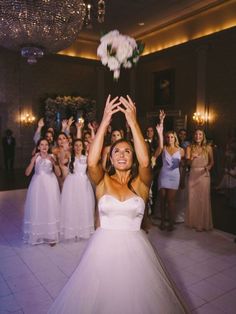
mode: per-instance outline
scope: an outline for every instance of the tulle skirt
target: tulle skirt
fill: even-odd
[[[94,231],[94,219],[95,201],[93,189],[87,175],[73,174],[69,174],[66,178],[63,187],[61,199],[61,208],[60,215],[61,219],[60,224],[60,234],[62,239],[83,238],[89,238]]]
[[[108,230],[99,228],[91,238],[78,266],[74,273],[53,304],[49,311],[50,314],[159,314],[169,314],[188,313],[166,273],[158,257],[155,253],[148,239],[143,231],[128,231]]]
[[[23,231],[24,233],[24,242],[31,244],[36,244],[45,243],[58,242],[59,230],[59,220],[60,198],[60,193],[57,179],[54,173],[40,173],[33,176],[27,192],[26,200],[25,204],[24,221]]]

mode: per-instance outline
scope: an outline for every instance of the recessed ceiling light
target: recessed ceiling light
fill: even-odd
[[[139,22],[138,25],[140,26],[144,26],[146,24],[143,22]]]

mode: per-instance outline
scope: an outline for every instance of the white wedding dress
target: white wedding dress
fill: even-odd
[[[45,243],[58,242],[59,232],[59,220],[60,198],[60,193],[58,181],[53,171],[53,167],[52,163],[49,159],[38,156],[35,163],[35,172],[29,185],[26,198],[24,216],[24,242],[34,245],[35,244]]]
[[[61,197],[60,224],[60,235],[62,239],[85,238],[83,239],[89,238],[94,231],[94,222],[95,200],[94,193],[93,189],[86,172],[87,168],[87,157],[83,155],[79,158],[75,158],[74,165],[74,169],[73,173],[69,173],[66,178],[63,185]]]
[[[159,258],[155,253],[144,231],[140,230],[140,227],[144,212],[145,204],[142,198],[138,196],[134,196],[123,202],[110,195],[106,194],[99,199],[98,205],[101,227],[98,228],[90,240],[77,268],[68,282],[54,302],[49,311],[50,314],[169,314],[188,313],[161,265]]]

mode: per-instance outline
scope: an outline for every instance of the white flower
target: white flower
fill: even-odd
[[[123,67],[126,68],[131,68],[132,67],[132,63],[130,61],[126,61],[128,62],[123,63]]]
[[[120,64],[116,58],[115,57],[111,57],[109,58],[108,59],[108,64],[107,64],[110,70],[112,71],[116,70],[120,68]]]
[[[137,57],[133,58],[132,62],[133,60],[133,63],[137,63],[139,59],[138,55]]]
[[[107,55],[102,57],[101,56],[101,61],[104,66],[107,65],[108,61],[108,59]]]
[[[124,35],[120,34],[118,30],[113,30],[101,37],[99,46],[97,50],[97,54],[100,58],[103,65],[108,66],[110,70],[114,72],[113,75],[114,79],[118,79],[120,75],[120,69],[122,65],[125,68],[131,68],[133,64],[139,60],[139,55],[137,55],[138,50],[138,46],[134,38]],[[134,58],[134,51],[136,56]]]
[[[135,39],[132,38],[128,36],[125,36],[127,41],[128,41],[134,51],[135,48],[137,48],[137,44],[135,40]]]
[[[113,30],[101,37],[100,41],[103,42],[112,42],[115,37],[118,36],[119,36],[119,31],[117,30]]]
[[[118,80],[118,79],[120,75],[120,70],[118,69],[114,71],[113,76],[114,79]]]
[[[132,56],[133,52],[132,48],[129,44],[128,42],[123,42],[122,45],[118,46],[116,54],[116,56],[120,63],[122,63],[126,61],[126,60]]]

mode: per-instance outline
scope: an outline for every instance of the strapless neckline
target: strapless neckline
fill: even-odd
[[[140,199],[145,205],[145,203],[142,197],[141,197],[137,195],[136,197],[136,195],[129,198],[123,201],[121,201],[117,198],[114,196],[110,194],[105,194],[97,201],[99,202],[105,197],[109,197],[120,203],[125,203],[131,200],[136,199]]]

